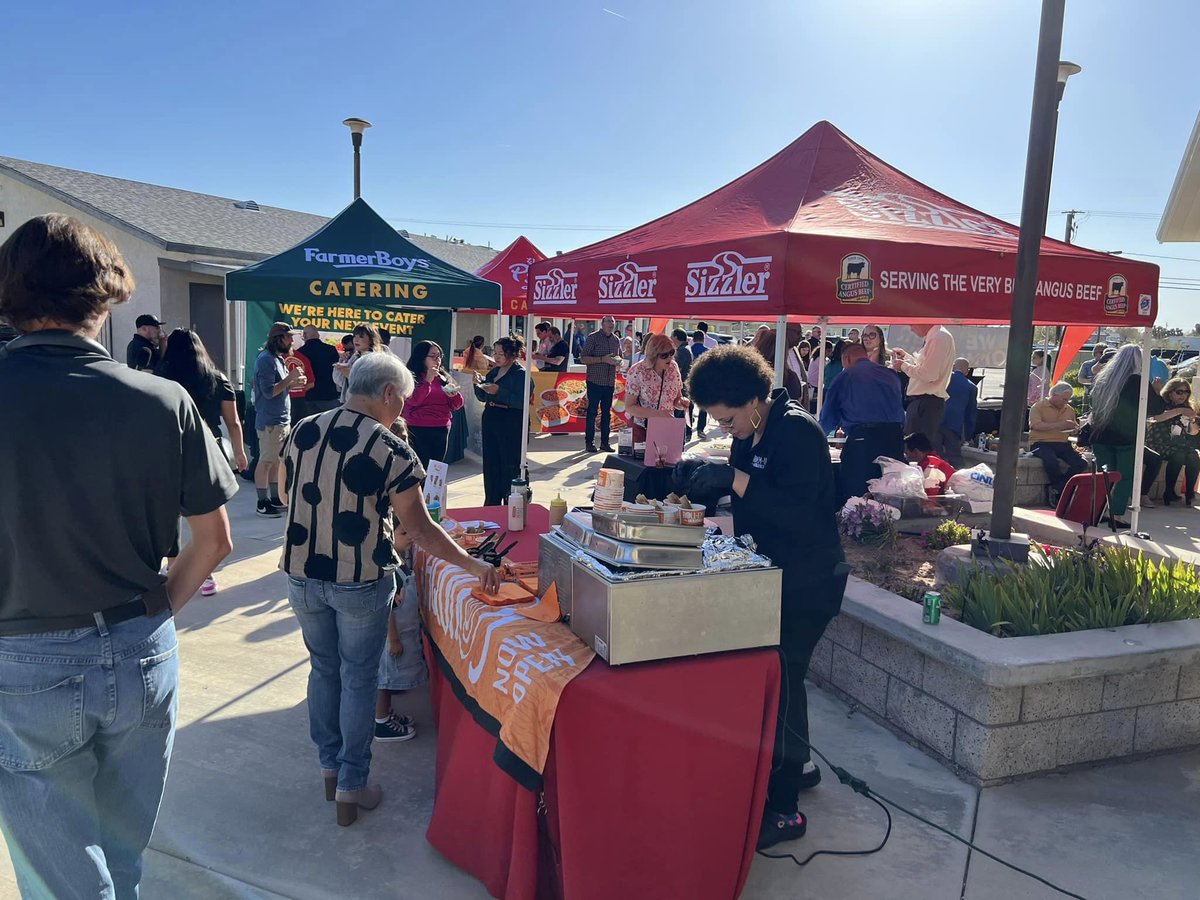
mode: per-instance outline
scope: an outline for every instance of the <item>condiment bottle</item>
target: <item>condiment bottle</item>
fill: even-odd
[[[561,525],[565,517],[567,510],[567,505],[560,495],[556,495],[555,499],[551,501],[549,511],[549,522],[551,526],[557,525]]]

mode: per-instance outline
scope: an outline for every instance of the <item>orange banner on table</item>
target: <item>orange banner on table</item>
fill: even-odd
[[[562,691],[594,658],[596,653],[560,622],[545,623],[523,616],[511,607],[492,608],[470,596],[480,582],[457,566],[418,550],[414,556],[422,617],[443,670],[475,707],[476,719],[500,740],[494,759],[525,788],[538,788],[547,757],[554,716]]]

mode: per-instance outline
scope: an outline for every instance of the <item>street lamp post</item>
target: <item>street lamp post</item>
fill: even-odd
[[[1033,323],[1041,240],[1046,226],[1058,109],[1068,77],[1082,70],[1076,64],[1059,61],[1066,0],[1043,0],[1020,228],[1001,417],[1000,438],[994,482],[991,527],[985,539],[973,542],[973,554],[1024,561],[1028,558],[1028,537],[1012,533],[1017,463],[1023,429],[1033,340]]]
[[[354,199],[359,199],[361,195],[361,157],[360,153],[365,129],[372,127],[370,122],[360,118],[351,117],[344,120],[343,124],[351,130],[354,161]]]

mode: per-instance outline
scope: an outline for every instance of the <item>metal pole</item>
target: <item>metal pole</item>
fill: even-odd
[[[521,433],[521,478],[527,470],[527,459],[529,436],[531,426],[530,417],[530,395],[532,379],[533,357],[533,351],[529,337],[531,316],[526,315],[524,321],[525,353],[526,351],[524,396],[522,402],[523,418],[523,425]]]
[[[1152,335],[1152,327],[1146,326],[1143,332],[1141,370],[1141,388],[1139,402],[1138,427],[1135,442],[1135,452],[1133,470],[1133,485],[1130,522],[1132,534],[1136,534],[1139,529],[1142,491],[1141,487],[1145,453],[1146,422],[1148,417],[1148,400]]]
[[[821,351],[816,390],[816,397],[815,416],[819,421],[823,404],[824,374],[828,361],[825,351],[828,341],[826,332],[828,319],[822,316],[817,322],[821,329],[820,346]]]
[[[774,386],[778,388],[783,387],[786,362],[787,340],[786,341],[787,321],[786,316],[779,316],[776,321],[775,352],[775,375]]]
[[[1043,0],[1028,149],[1022,213],[1016,265],[1016,277],[1010,325],[998,455],[994,483],[993,507],[989,543],[1004,542],[1011,540],[1017,463],[1023,429],[1032,347],[1034,310],[1041,240],[1045,227],[1049,193],[1057,99],[1057,76],[1066,0]]]
[[[354,199],[359,199],[361,195],[361,159],[362,133],[353,133],[352,136],[354,167]]]

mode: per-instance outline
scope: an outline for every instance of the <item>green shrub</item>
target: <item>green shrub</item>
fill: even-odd
[[[941,550],[953,546],[971,543],[971,529],[967,526],[952,520],[948,520],[941,523],[932,531],[927,534],[925,538],[926,546],[931,550]]]
[[[1200,578],[1191,566],[1177,559],[1154,562],[1128,548],[1093,545],[1080,550],[1047,549],[1034,544],[1028,566],[1005,565],[997,572],[974,567],[960,584],[945,586],[943,600],[961,610],[963,622],[1000,637],[1048,634],[1200,617]]]

